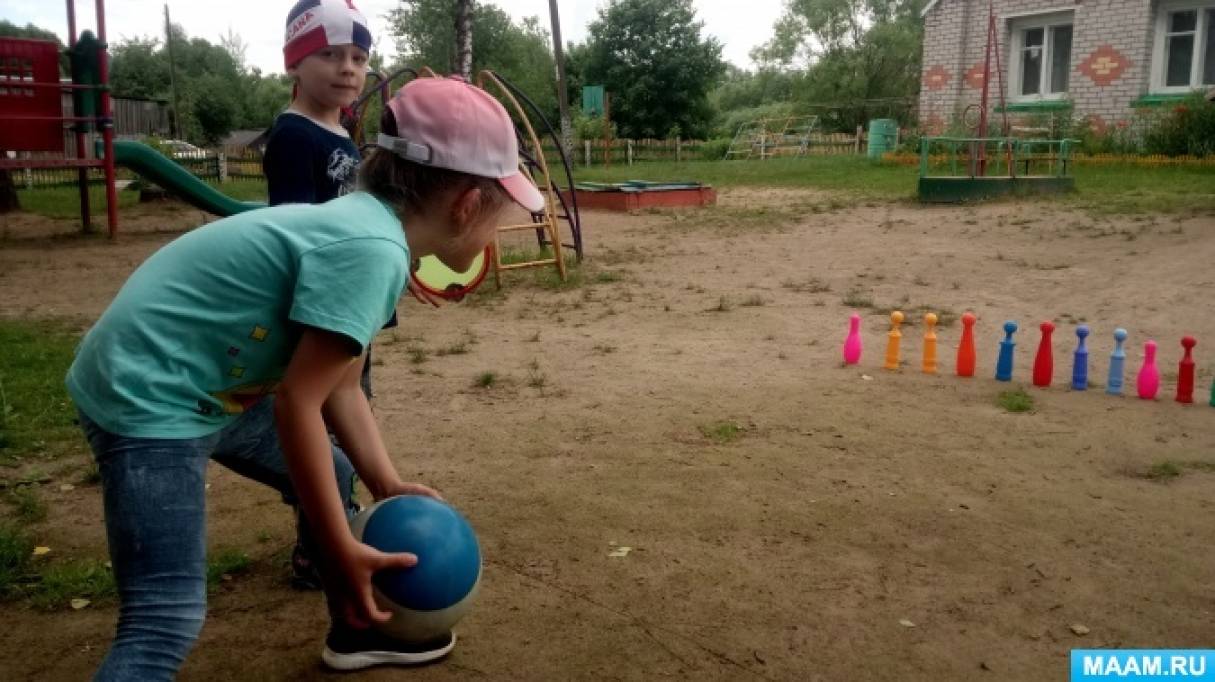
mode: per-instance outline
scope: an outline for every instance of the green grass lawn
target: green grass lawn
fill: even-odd
[[[885,162],[876,163],[861,157],[822,156],[816,157],[770,159],[765,161],[705,161],[640,163],[630,166],[575,168],[575,181],[614,182],[629,180],[671,181],[696,180],[719,188],[756,187],[811,188],[844,192],[865,199],[915,200],[919,168]],[[1050,200],[1092,211],[1116,213],[1140,212],[1215,211],[1215,167],[1142,167],[1127,165],[1091,166],[1080,165],[1075,172],[1077,189],[1075,193]]]
[[[73,358],[78,335],[61,323],[0,320],[0,374],[0,466],[10,466],[32,458],[52,458],[85,448],[83,438],[74,423],[75,413],[64,384],[64,378]]]
[[[22,189],[17,192],[22,210],[49,218],[76,220],[80,214],[79,192],[76,187],[56,187],[52,188]],[[213,188],[237,200],[265,202],[267,197],[265,180],[235,179],[225,183],[208,182]],[[94,228],[103,229],[105,224],[106,202],[104,187],[92,184],[89,191]],[[139,192],[134,190],[118,191],[119,212],[130,210],[139,205]]]

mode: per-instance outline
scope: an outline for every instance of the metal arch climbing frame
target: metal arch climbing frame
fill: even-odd
[[[553,141],[557,155],[561,162],[560,170],[564,170],[566,185],[572,189],[575,185],[571,164],[568,156],[556,131],[551,123],[537,105],[524,93],[501,74],[495,74],[499,80],[520,100],[529,107],[534,115],[543,125],[548,138]],[[580,218],[577,202],[577,194],[571,191],[563,194],[557,184],[551,178],[550,186],[556,199],[564,213],[556,216],[559,221],[563,219],[568,223],[572,238],[572,243],[562,245],[574,250],[578,263],[583,259],[583,247]],[[533,168],[538,168],[538,163],[526,151],[522,132],[516,125],[516,133],[520,141],[520,156]],[[540,247],[545,246],[541,233]]]
[[[514,109],[518,117],[517,125],[520,133],[526,133],[524,141],[530,145],[532,153],[529,157],[530,163],[520,161],[520,168],[544,194],[545,206],[543,213],[532,213],[532,223],[499,226],[495,238],[493,261],[495,284],[501,288],[501,271],[555,265],[562,281],[566,280],[567,274],[562,249],[562,243],[557,220],[555,190],[543,152],[543,148],[525,112],[512,92],[492,71],[484,70],[477,75],[477,86],[487,90],[486,83],[493,84],[501,95]],[[522,230],[536,230],[542,232],[552,247],[552,257],[509,264],[502,264],[500,241],[502,233]],[[544,180],[543,186],[537,181],[529,166],[534,163]]]

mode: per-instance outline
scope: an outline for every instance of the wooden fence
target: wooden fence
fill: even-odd
[[[1093,154],[1073,153],[1071,157],[1072,166],[1088,166],[1092,167],[1109,166],[1164,167],[1215,167],[1215,156],[1197,157],[1189,155],[1174,156],[1158,155],[1102,154]],[[921,161],[920,154],[896,153],[888,153],[883,156],[884,161],[910,166],[919,166]],[[934,154],[929,157],[930,165],[948,164],[950,156],[942,154]]]

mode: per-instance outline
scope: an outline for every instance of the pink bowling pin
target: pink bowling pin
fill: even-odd
[[[1138,375],[1137,383],[1138,396],[1142,399],[1153,400],[1157,397],[1160,381],[1159,374],[1156,364],[1156,352],[1157,346],[1156,342],[1150,340],[1145,343],[1144,363]]]
[[[862,353],[862,341],[860,331],[861,315],[854,313],[850,319],[850,330],[845,342],[843,349],[844,362],[848,365],[858,364]]]

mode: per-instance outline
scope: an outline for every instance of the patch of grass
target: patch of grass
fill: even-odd
[[[609,167],[595,166],[579,170],[579,181],[620,182],[641,177],[657,179],[692,178],[719,188],[744,186],[759,187],[808,187],[842,190],[848,193],[827,201],[825,206],[818,206],[819,211],[832,209],[849,200],[855,201],[861,198],[880,199],[911,198],[919,168],[885,163],[874,163],[865,158],[846,156],[807,156],[768,159],[761,161],[722,161],[648,162],[630,166],[622,165]]]
[[[596,273],[591,279],[591,283],[613,283],[623,281],[624,277],[621,273],[612,271],[601,271]]]
[[[853,290],[845,294],[842,300],[842,305],[849,308],[866,309],[870,309],[875,307],[872,297],[861,292]]]
[[[719,161],[651,162],[607,167],[579,168],[579,181],[618,182],[639,178],[655,180],[693,178],[719,189],[733,187],[767,187],[812,188],[841,191],[839,195],[821,205],[806,206],[804,211],[814,213],[832,209],[845,202],[881,200],[895,201],[913,198],[919,169],[914,165],[902,165],[886,162],[874,163],[863,157],[841,156],[808,156],[755,161]],[[1149,168],[1126,165],[1078,165],[1074,167],[1077,191],[1063,196],[1031,198],[1037,206],[1052,202],[1074,206],[1100,214],[1187,213],[1215,210],[1215,170],[1209,167],[1186,166]],[[1021,219],[1015,224],[1020,225],[1033,221]]]
[[[19,581],[28,574],[35,543],[28,535],[19,529],[7,524],[1,524],[0,529],[0,597],[7,597],[12,595]]]
[[[717,305],[707,310],[707,312],[718,312],[722,313],[730,311],[733,306],[725,296],[721,296]]]
[[[541,370],[540,364],[537,359],[533,359],[528,366],[528,371],[529,375],[527,384],[529,387],[541,390],[547,385],[547,378]]]
[[[13,489],[9,495],[9,501],[13,508],[14,515],[19,522],[26,525],[40,522],[46,519],[48,512],[47,505],[40,497],[37,486],[19,486]]]
[[[91,559],[78,559],[48,565],[41,573],[40,579],[28,588],[28,595],[32,605],[40,609],[49,610],[66,607],[74,599],[87,599],[91,601],[107,600],[116,597],[117,591],[112,569],[107,566],[105,562]]]
[[[221,551],[215,556],[208,559],[207,572],[207,583],[209,592],[213,592],[218,586],[225,576],[234,576],[247,572],[252,564],[251,558],[242,551],[234,549],[226,549]]]
[[[1034,398],[1022,389],[1001,392],[996,400],[998,406],[1011,413],[1022,413],[1031,411],[1034,406]]]
[[[759,295],[755,294],[741,301],[739,305],[743,307],[763,307],[767,302]]]
[[[27,189],[19,189],[17,193],[21,210],[48,218],[59,219],[79,220],[80,212],[79,191],[76,184],[70,186]],[[100,232],[105,229],[105,190],[103,185],[94,183],[89,186],[90,203],[93,229]],[[117,196],[120,210],[131,209],[139,204],[139,193],[134,191],[120,191]],[[13,178],[14,182],[20,185],[21,181],[18,173]]]
[[[411,346],[407,348],[410,363],[415,365],[424,363],[428,360],[429,351],[421,346]]]
[[[786,280],[781,283],[782,288],[799,293],[825,293],[831,291],[831,286],[817,278],[813,278],[803,281]]]
[[[605,355],[613,353],[618,349],[615,346],[603,343],[599,343],[592,347],[593,352],[601,355]]]
[[[745,432],[745,428],[737,423],[732,421],[720,421],[698,427],[703,436],[717,444],[727,444],[735,441],[742,437]]]
[[[1155,463],[1144,472],[1143,477],[1156,482],[1165,482],[1172,480],[1181,476],[1183,472],[1181,464],[1170,460]]]
[[[52,458],[83,448],[83,439],[74,424],[75,414],[64,384],[64,378],[72,361],[78,336],[61,323],[0,320],[0,398],[0,463],[12,464],[33,456]]]
[[[451,355],[461,355],[469,353],[468,344],[467,340],[461,340],[439,349],[435,351],[435,356],[443,357]]]
[[[491,371],[486,371],[478,374],[474,379],[474,385],[478,387],[487,389],[490,388],[496,384],[498,380],[497,374]]]

